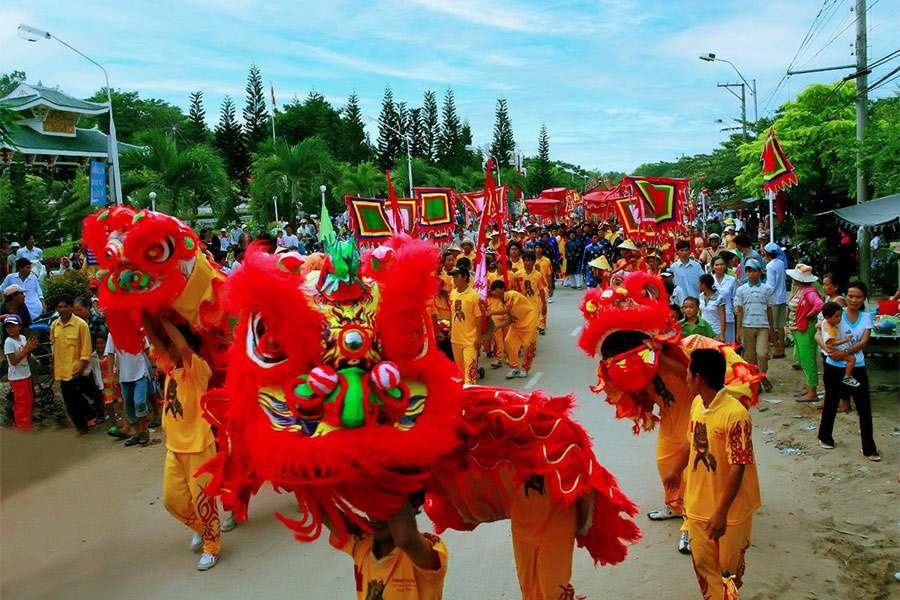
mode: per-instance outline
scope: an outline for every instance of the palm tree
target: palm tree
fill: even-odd
[[[341,198],[345,196],[372,197],[378,197],[386,191],[386,177],[370,162],[364,162],[356,165],[355,169],[347,165],[342,171],[338,182],[334,189],[336,197]]]
[[[253,180],[251,184],[251,193],[259,208],[261,199],[264,206],[268,206],[268,198],[272,196],[271,192],[283,189],[285,180],[290,185],[291,201],[287,216],[288,220],[293,220],[297,206],[296,191],[301,182],[308,183],[311,190],[324,180],[331,180],[334,169],[334,161],[325,142],[320,137],[310,137],[293,146],[281,139],[267,146],[268,152],[263,150],[252,166]]]
[[[125,172],[123,179],[123,188],[128,192],[140,190],[139,198],[146,198],[146,192],[152,191],[157,194],[157,205],[179,216],[194,217],[198,206],[209,203],[219,218],[230,218],[230,185],[222,160],[211,147],[199,144],[180,151],[175,142],[166,132],[152,131],[145,135],[143,147],[123,153],[121,157],[122,168]]]

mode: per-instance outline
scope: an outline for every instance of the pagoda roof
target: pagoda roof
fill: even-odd
[[[0,100],[0,106],[4,106],[13,110],[20,111],[40,105],[44,105],[50,108],[62,111],[90,115],[96,115],[108,112],[108,107],[106,103],[97,103],[79,99],[71,96],[55,88],[46,87],[40,84],[32,85],[21,83],[10,94]]]
[[[75,137],[48,136],[42,134],[27,126],[14,129],[8,133],[11,143],[0,143],[0,147],[7,148],[25,154],[43,154],[61,156],[77,156],[107,158],[107,135],[98,129],[75,128]],[[129,144],[118,143],[119,152],[140,148]]]

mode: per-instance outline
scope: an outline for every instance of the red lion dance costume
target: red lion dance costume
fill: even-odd
[[[116,206],[88,216],[83,223],[83,242],[96,258],[101,269],[96,275],[101,282],[98,292],[99,301],[117,348],[130,353],[140,353],[144,348],[144,336],[140,326],[142,312],[154,316],[164,310],[175,323],[185,323],[202,336],[203,344],[201,352],[214,371],[224,369],[224,354],[228,347],[228,322],[219,300],[226,276],[218,270],[201,250],[197,236],[188,226],[176,218],[148,210],[139,210],[126,206]]]
[[[671,319],[665,289],[660,278],[642,271],[626,273],[621,281],[602,289],[588,290],[581,307],[586,321],[578,344],[590,357],[599,355],[597,392],[605,392],[607,402],[616,408],[616,418],[633,420],[635,434],[660,426],[657,444],[657,465],[661,479],[670,471],[685,443],[693,397],[685,380],[686,368],[690,361],[691,350],[700,347],[718,349],[726,356],[726,388],[748,408],[758,403],[758,388],[762,375],[756,373],[756,367],[747,363],[735,352],[734,347],[698,335],[680,339],[680,326]],[[681,490],[665,492],[666,507],[678,514],[683,512],[683,478]],[[654,412],[654,407],[658,407],[659,417]]]
[[[323,239],[327,254],[321,270],[312,272],[299,254],[268,255],[251,249],[241,270],[228,278],[225,288],[226,309],[238,318],[224,389],[209,392],[203,400],[207,416],[217,429],[219,455],[204,467],[214,475],[207,490],[235,508],[239,520],[245,519],[248,497],[266,481],[295,494],[302,517],[298,522],[279,515],[300,541],[311,541],[322,533],[323,510],[335,526],[341,544],[348,534],[345,521],[369,532],[368,519],[384,519],[396,512],[411,493],[426,488],[426,510],[440,532],[448,527],[470,531],[482,522],[517,517],[510,507],[510,492],[540,477],[556,507],[580,507],[577,540],[600,563],[618,563],[626,557],[625,543],[639,539],[638,529],[628,517],[637,510],[594,456],[588,435],[569,415],[573,399],[484,387],[463,389],[457,368],[437,349],[426,308],[437,282],[434,273],[440,250],[424,241],[397,234],[387,244],[360,256],[354,243]]]

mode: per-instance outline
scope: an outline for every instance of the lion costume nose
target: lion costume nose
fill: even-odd
[[[117,238],[110,239],[105,247],[105,257],[107,261],[115,263],[121,263],[124,255],[124,245],[122,241]]]

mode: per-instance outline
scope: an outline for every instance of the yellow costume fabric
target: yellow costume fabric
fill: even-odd
[[[522,294],[515,291],[510,291],[505,294],[506,306],[516,321],[509,325],[505,338],[505,350],[508,363],[511,368],[520,368],[519,353],[524,350],[524,354],[521,365],[522,370],[529,371],[533,362],[537,339],[537,327],[539,320],[539,313],[534,307],[530,300]]]
[[[482,329],[482,318],[481,299],[479,295],[473,288],[469,287],[463,292],[454,289],[450,295],[450,301],[452,314],[451,325],[451,338],[454,360],[460,368],[463,374],[464,384],[474,385],[477,381],[477,363],[478,351],[477,347]]]
[[[215,445],[211,443],[203,451],[195,453],[184,453],[167,451],[164,469],[163,494],[163,504],[170,514],[196,532],[203,535],[203,552],[218,555],[220,547],[220,521],[216,501],[202,490],[211,478],[211,474],[205,473],[198,477],[193,476],[203,464],[215,456]]]

